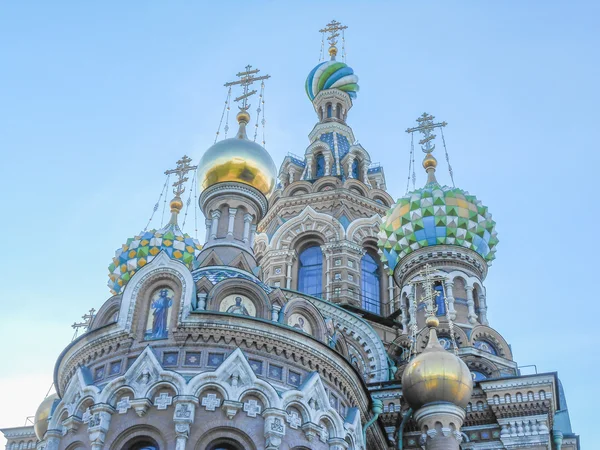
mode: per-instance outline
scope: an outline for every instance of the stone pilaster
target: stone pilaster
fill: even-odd
[[[97,404],[90,408],[91,416],[88,422],[88,433],[92,450],[102,450],[104,447],[104,443],[107,432],[110,426],[111,419],[114,412],[114,408],[107,404]]]
[[[469,322],[473,325],[477,323],[477,316],[475,312],[474,304],[473,291],[473,286],[466,286],[467,299],[468,313],[468,318]]]
[[[451,280],[446,280],[444,284],[446,298],[448,303],[448,311],[451,319],[455,321],[457,314],[455,308],[455,300],[453,290],[454,284]]]
[[[264,418],[264,426],[265,448],[267,450],[279,450],[281,444],[285,435],[286,427],[285,423],[286,415],[285,411],[273,408],[266,408],[262,414]]]
[[[185,450],[190,431],[191,424],[193,424],[195,416],[195,409],[198,403],[197,397],[189,396],[179,396],[175,398],[175,410],[173,419],[175,424],[176,444],[175,450]]]
[[[466,414],[464,409],[451,403],[436,403],[424,406],[415,412],[414,417],[421,432],[420,444],[424,450],[459,450],[462,437],[460,429],[464,420]]]

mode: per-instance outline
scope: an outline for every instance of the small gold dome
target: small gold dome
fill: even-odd
[[[437,165],[437,161],[435,157],[430,153],[427,153],[423,161],[423,166],[426,170],[430,168],[434,168],[435,169]]]
[[[53,406],[55,401],[59,398],[57,394],[51,394],[42,401],[37,410],[35,414],[34,423],[34,430],[38,440],[42,440],[42,439],[48,428],[48,420],[52,411]]]
[[[436,402],[449,402],[464,408],[471,398],[473,383],[469,369],[463,361],[452,353],[443,349],[439,343],[435,327],[436,320],[428,324],[430,328],[429,343],[424,351],[408,363],[407,367],[402,376],[402,393],[412,408],[416,410],[429,403]]]
[[[201,191],[220,182],[239,182],[252,186],[268,197],[275,190],[277,175],[277,169],[269,153],[260,145],[247,139],[245,128],[249,115],[243,111],[237,116],[240,124],[240,129],[236,137],[223,140],[215,144],[206,151],[199,162],[197,174],[199,187]]]

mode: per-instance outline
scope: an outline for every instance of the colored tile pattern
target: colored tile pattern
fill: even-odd
[[[498,240],[494,222],[487,208],[474,196],[460,189],[432,183],[399,199],[396,204],[388,211],[380,229],[378,245],[382,261],[386,263],[391,273],[401,259],[419,248],[441,244],[462,246],[478,253],[489,263],[494,259]]]
[[[121,292],[123,288],[135,273],[139,269],[151,261],[163,250],[171,258],[181,261],[192,271],[196,266],[196,259],[202,248],[199,242],[181,231],[177,225],[170,224],[160,230],[153,230],[145,231],[130,239],[116,252],[112,262],[109,267],[109,280],[108,285],[113,295]]]
[[[187,366],[200,366],[201,359],[201,353],[199,352],[186,352],[185,354],[184,365]]]
[[[346,92],[351,98],[355,99],[359,90],[358,81],[358,77],[354,74],[353,69],[346,64],[335,60],[330,60],[318,64],[308,75],[305,85],[306,92],[311,102],[321,90],[336,88]]]
[[[192,273],[194,281],[197,281],[204,277],[205,277],[214,285],[226,279],[239,278],[247,280],[258,285],[267,293],[271,293],[272,288],[268,286],[257,278],[245,272],[239,271],[235,269],[223,267],[207,267],[196,270]]]

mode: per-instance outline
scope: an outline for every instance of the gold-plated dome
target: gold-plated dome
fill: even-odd
[[[55,401],[59,398],[57,394],[51,394],[42,401],[37,410],[35,414],[34,423],[34,429],[37,439],[41,441],[48,428],[48,420],[52,411],[53,406]]]
[[[424,351],[408,363],[407,367],[402,376],[402,393],[412,408],[416,410],[429,403],[436,402],[449,402],[464,408],[471,398],[473,383],[469,369],[463,361],[452,353],[443,349],[439,343],[436,330],[438,319],[426,322],[430,329],[429,343]]]
[[[277,177],[277,169],[269,153],[260,145],[247,139],[245,128],[249,116],[247,112],[243,111],[238,115],[240,129],[236,137],[219,141],[207,150],[200,160],[197,173],[199,186],[201,191],[217,183],[230,181],[243,183],[252,186],[268,197],[274,191]]]

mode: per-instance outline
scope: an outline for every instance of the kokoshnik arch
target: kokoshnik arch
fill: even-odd
[[[158,229],[145,230],[124,242],[109,267],[109,286],[113,294],[90,320],[86,332],[67,346],[57,359],[54,375],[55,394],[43,400],[36,414],[35,425],[1,430],[8,440],[7,449],[72,450],[78,449],[141,450],[252,450],[499,449],[578,450],[579,438],[572,432],[563,388],[556,373],[522,374],[504,337],[489,324],[488,305],[494,306],[493,293],[488,297],[484,282],[498,243],[495,223],[486,205],[464,190],[437,182],[434,132],[444,125],[425,113],[408,132],[421,133],[427,184],[394,201],[386,189],[384,170],[356,140],[347,120],[359,90],[357,74],[344,60],[344,26],[334,20],[320,31],[329,38],[329,58],[311,69],[304,88],[318,118],[303,156],[287,155],[278,170],[265,147],[248,138],[246,129],[251,120],[248,99],[258,91],[251,86],[261,80],[256,126],[259,122],[266,75],[248,65],[228,87],[241,89],[236,136],[215,141],[194,167],[186,156],[168,174],[175,176],[170,222]],[[182,231],[179,220],[187,178],[195,170],[199,206],[206,219],[206,238],[203,244]],[[341,38],[341,62],[337,57]]]

